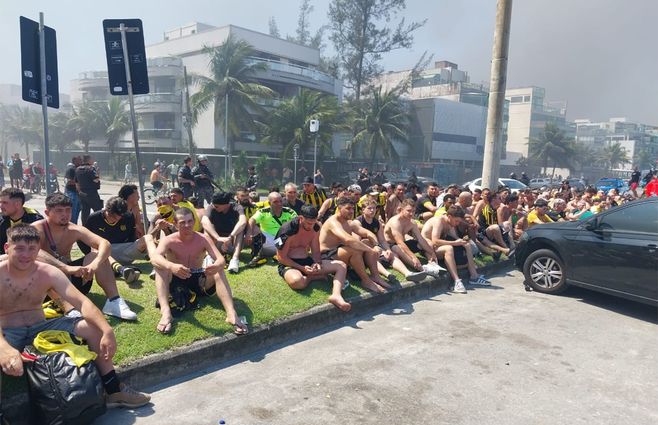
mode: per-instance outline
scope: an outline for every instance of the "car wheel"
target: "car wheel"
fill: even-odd
[[[540,249],[529,255],[524,264],[523,270],[526,281],[535,291],[546,293],[555,294],[563,291],[567,288],[564,263],[551,249]]]

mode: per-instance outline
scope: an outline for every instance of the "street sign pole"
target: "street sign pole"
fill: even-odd
[[[132,80],[129,58],[126,34],[127,31],[139,31],[139,28],[127,28],[124,23],[121,23],[119,29],[121,36],[124,62],[127,81],[128,98],[129,100],[133,139],[136,155],[136,162],[138,173],[138,177],[140,192],[144,229],[145,233],[147,233],[149,224],[146,207],[144,192],[144,176],[142,172],[140,153],[139,147],[137,125],[134,107]]]
[[[40,62],[42,107],[43,121],[43,167],[45,171],[44,182],[42,182],[45,186],[47,195],[52,194],[51,186],[49,183],[50,158],[49,153],[48,120],[48,100],[47,85],[46,62],[45,34],[44,21],[44,13],[40,11],[39,30]]]

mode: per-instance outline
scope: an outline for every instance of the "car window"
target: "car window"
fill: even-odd
[[[625,231],[640,232],[658,234],[658,202],[651,202],[647,203],[640,203],[625,208],[621,208],[601,217],[599,226],[604,229],[620,231]]]
[[[522,183],[512,179],[501,180],[508,187],[512,189],[524,189],[526,186]]]

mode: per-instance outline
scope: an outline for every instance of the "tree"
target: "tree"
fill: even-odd
[[[49,121],[49,140],[50,146],[56,148],[59,153],[62,154],[73,144],[75,137],[74,133],[70,127],[71,117],[67,114],[63,112],[57,112],[50,116]]]
[[[326,26],[322,26],[316,31],[315,35],[311,36],[310,25],[310,14],[315,8],[310,4],[310,0],[302,0],[300,7],[298,19],[298,23],[295,36],[287,36],[288,40],[307,46],[319,49],[322,47],[322,40]]]
[[[5,107],[5,121],[3,124],[5,127],[6,133],[9,138],[24,146],[26,158],[29,157],[29,146],[38,146],[43,142],[43,127],[41,114],[35,110],[28,107],[13,106]]]
[[[546,175],[549,162],[553,168],[551,177],[555,175],[555,170],[558,166],[567,168],[571,167],[570,159],[575,156],[575,149],[573,141],[566,138],[563,131],[558,128],[554,123],[547,123],[540,138],[531,138],[529,141],[529,157],[541,163]]]
[[[619,165],[630,162],[626,149],[618,142],[604,146],[600,158],[607,168],[609,170],[613,170]]]
[[[317,135],[318,140],[318,156],[323,157],[325,153],[332,152],[330,143],[335,132],[344,129],[343,120],[336,97],[311,90],[302,88],[296,96],[285,100],[270,114],[262,143],[277,144],[283,146],[282,157],[283,164],[291,155],[295,144],[299,144],[302,162],[305,158],[305,152],[313,148],[315,141],[309,130],[310,120],[315,119],[320,120],[320,129]]]
[[[229,36],[222,44],[216,47],[205,46],[203,52],[210,57],[209,66],[210,76],[195,76],[194,81],[200,90],[191,97],[193,116],[193,122],[197,122],[198,116],[212,106],[214,110],[214,122],[216,127],[221,127],[227,137],[228,168],[227,173],[231,176],[233,146],[234,140],[240,136],[241,131],[254,129],[256,121],[253,114],[261,114],[265,111],[258,102],[263,99],[272,97],[274,93],[271,89],[256,82],[254,78],[256,73],[268,69],[264,62],[250,62],[248,58],[252,52],[251,46],[245,41]]]
[[[85,153],[89,153],[89,145],[91,140],[95,137],[99,137],[102,133],[99,129],[97,117],[97,112],[93,103],[86,101],[73,107],[72,113],[68,127],[73,134],[75,139],[81,142]]]
[[[269,29],[269,35],[279,38],[281,38],[279,29],[275,19],[272,15],[269,19],[268,23]]]
[[[413,32],[424,25],[426,21],[420,22],[413,22],[407,25],[404,18],[396,24],[391,25],[391,21],[395,19],[399,12],[407,6],[405,0],[333,0],[329,8],[329,16],[331,31],[331,39],[340,59],[347,87],[353,90],[356,100],[360,99],[363,89],[377,76],[383,71],[379,64],[383,54],[401,48],[411,48],[413,40]]]
[[[399,87],[388,91],[383,91],[381,86],[373,90],[371,95],[356,104],[356,117],[354,121],[355,135],[347,148],[353,158],[360,149],[368,157],[373,165],[378,158],[399,163],[399,156],[393,141],[408,143],[408,136],[410,128],[409,121],[409,116],[405,107],[400,98]]]
[[[112,166],[113,173],[116,177],[116,166],[115,153],[118,142],[125,133],[131,130],[131,124],[129,112],[125,109],[125,104],[120,97],[113,97],[107,102],[94,104],[94,109],[96,113],[95,119],[97,123],[98,128],[102,133],[106,140],[110,153],[110,162]]]
[[[574,150],[573,165],[578,167],[581,172],[586,165],[592,166],[596,159],[600,156],[594,148],[590,145],[582,143],[574,143]]]

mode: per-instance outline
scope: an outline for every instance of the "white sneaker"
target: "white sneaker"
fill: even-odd
[[[454,287],[452,292],[457,293],[465,294],[467,291],[461,279],[457,279],[454,284]]]
[[[446,271],[447,270],[434,262],[431,262],[424,265],[422,265],[422,270],[428,273],[439,276],[442,271]]]
[[[235,255],[229,262],[229,264],[227,270],[228,272],[233,274],[237,274],[239,270],[239,258]]]
[[[484,275],[477,276],[479,277],[469,279],[469,284],[474,285],[487,286],[491,286],[491,282],[490,281],[486,279]]]
[[[137,320],[137,314],[131,310],[124,300],[120,297],[113,301],[107,300],[104,307],[103,306],[102,312],[107,315],[117,317],[126,320],[132,321]]]

